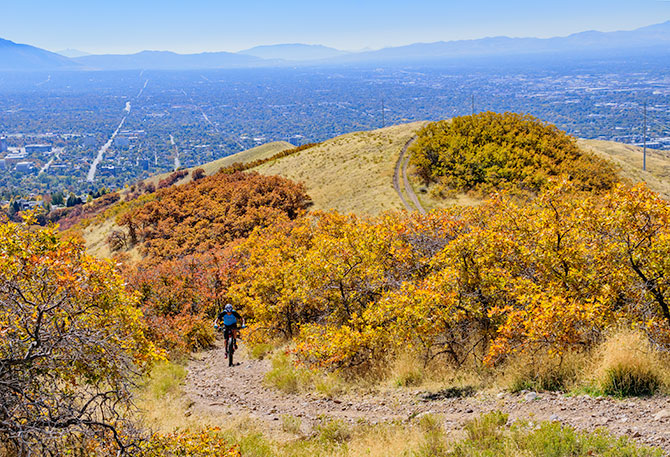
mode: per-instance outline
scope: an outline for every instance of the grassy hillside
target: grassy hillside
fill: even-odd
[[[403,209],[402,204],[392,185],[394,167],[401,149],[425,123],[418,122],[389,127],[372,131],[358,132],[340,136],[327,141],[317,146],[282,159],[262,165],[254,170],[264,174],[277,174],[295,181],[303,182],[314,203],[313,209],[323,210],[332,209],[345,213],[351,212],[374,215],[387,210]]]
[[[578,143],[580,147],[612,161],[619,169],[621,176],[630,180],[635,183],[644,182],[653,190],[667,199],[670,198],[670,151],[647,150],[647,171],[642,171],[643,155],[643,148],[609,141],[579,139]]]
[[[213,161],[203,165],[187,168],[189,175],[177,183],[183,184],[191,181],[191,172],[197,168],[201,168],[205,170],[205,174],[208,176],[218,171],[220,168],[227,167],[237,162],[242,163],[250,162],[255,160],[267,158],[277,153],[295,147],[292,144],[284,141],[278,141],[265,144]],[[145,184],[153,183],[156,187],[159,181],[170,175],[172,173],[165,173],[144,180]]]
[[[333,209],[343,213],[353,213],[374,215],[387,210],[401,210],[403,206],[393,187],[392,180],[395,165],[402,147],[426,122],[415,122],[371,131],[357,132],[340,136],[308,149],[258,166],[254,170],[267,175],[276,174],[305,184],[308,193],[313,199],[313,210],[324,210]],[[615,163],[620,170],[620,174],[634,182],[645,181],[653,190],[670,199],[670,152],[650,151],[647,160],[648,172],[641,171],[642,148],[606,141],[578,140],[580,148],[594,153]],[[432,186],[428,187],[420,183],[410,167],[410,181],[423,206],[428,210],[451,205],[476,205],[482,200],[469,194],[457,193],[452,195],[436,196],[431,194]],[[278,152],[292,147],[289,143],[275,142],[254,148],[195,168],[203,168],[209,176],[223,167],[269,157]],[[111,254],[105,241],[110,231],[116,228],[113,218],[101,224],[90,224],[82,230],[90,252],[96,256],[107,257]],[[156,183],[168,175],[164,174],[145,181]],[[180,184],[190,181],[190,174]]]

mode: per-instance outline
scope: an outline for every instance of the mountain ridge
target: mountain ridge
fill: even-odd
[[[474,39],[415,43],[368,51],[348,52],[325,46],[294,43],[258,46],[237,52],[207,52],[188,54],[181,54],[170,51],[153,51],[147,50],[132,54],[99,54],[70,58],[35,47],[0,39],[0,70],[38,70],[53,69],[118,70],[143,69],[174,70],[238,68],[264,66],[354,64],[386,62],[443,61],[467,58],[519,56],[559,56],[563,58],[589,56],[636,55],[642,51],[652,55],[670,54],[670,20],[632,30],[605,32],[591,30],[560,37],[541,38],[497,36]]]
[[[26,44],[16,43],[12,41],[0,38],[0,71],[7,70],[16,70],[20,71],[62,69],[76,69],[77,64],[70,59],[61,55],[39,48]]]
[[[285,44],[262,45],[236,52],[239,54],[248,55],[268,60],[279,59],[289,61],[304,61],[324,59],[346,55],[348,52],[318,44],[287,43]]]

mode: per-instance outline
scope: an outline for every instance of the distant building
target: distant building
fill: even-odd
[[[51,152],[52,148],[52,145],[46,144],[29,144],[31,145],[26,145],[25,148],[26,153],[30,154],[37,153],[47,153]]]
[[[16,203],[18,203],[19,208],[21,211],[30,210],[34,209],[39,206],[43,206],[43,202],[40,201],[28,200],[21,198],[16,200]]]
[[[0,170],[5,170],[7,169],[7,165],[6,164],[5,159],[0,159]]]
[[[5,137],[0,137],[0,152],[6,152],[7,150],[7,142]]]
[[[83,139],[83,143],[84,147],[88,148],[92,148],[96,146],[96,138],[92,136],[85,136]]]
[[[18,162],[16,165],[16,171],[19,172],[29,172],[33,170],[35,168],[33,162],[27,161],[23,162]]]
[[[23,161],[27,156],[25,153],[10,153],[5,156],[5,161],[7,166]]]
[[[62,163],[55,163],[57,164],[53,164],[49,167],[49,171],[53,174],[58,174],[64,172],[70,167],[66,164]]]
[[[130,138],[122,136],[117,136],[114,140],[114,145],[118,147],[129,147],[130,145]]]
[[[116,176],[117,174],[117,168],[114,166],[103,166],[99,168],[100,175],[105,176]]]

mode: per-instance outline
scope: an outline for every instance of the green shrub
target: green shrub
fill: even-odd
[[[651,345],[646,335],[638,331],[625,329],[612,334],[600,348],[600,354],[596,371],[597,375],[597,380],[601,390],[606,394],[618,397],[635,396],[646,396],[653,395],[662,384],[662,371],[664,364],[660,356]]]
[[[609,368],[605,370],[604,377],[602,381],[602,389],[605,394],[618,397],[639,396],[651,396],[656,392],[661,383],[659,379],[652,369],[646,369],[642,370],[638,367],[634,367],[629,365],[620,364]]]
[[[270,343],[256,343],[251,347],[250,352],[251,357],[258,360],[262,360],[270,354],[274,350],[275,346]]]
[[[302,422],[300,418],[295,416],[289,415],[283,415],[281,419],[282,423],[282,429],[284,432],[291,433],[297,435],[301,435],[301,428]]]
[[[186,376],[187,372],[185,367],[181,365],[167,361],[156,364],[152,370],[148,381],[146,387],[152,397],[158,399],[162,398],[169,394],[173,395],[179,392],[179,386]]]
[[[324,442],[336,444],[342,444],[350,440],[352,436],[352,430],[345,422],[338,420],[327,420],[325,423],[316,427],[319,438]]]
[[[286,393],[296,393],[302,388],[311,387],[313,383],[312,374],[307,370],[303,368],[297,368],[293,363],[287,354],[281,352],[274,355],[272,359],[272,368],[265,376],[265,382],[269,385],[278,389]]]

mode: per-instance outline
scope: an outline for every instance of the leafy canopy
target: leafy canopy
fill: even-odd
[[[447,188],[459,191],[478,191],[487,192],[500,189],[510,189],[537,192],[547,187],[551,177],[561,176],[568,179],[580,190],[601,190],[611,188],[618,180],[614,169],[609,162],[580,150],[574,139],[558,129],[531,116],[509,113],[484,112],[476,115],[458,117],[429,124],[418,133],[418,138],[412,147],[413,160],[424,182],[439,181]]]
[[[127,445],[120,430],[127,430],[128,414],[132,409],[131,390],[134,381],[141,371],[160,355],[145,335],[145,324],[135,295],[126,290],[123,280],[111,264],[86,255],[82,245],[59,238],[54,228],[34,230],[30,228],[31,219],[22,224],[0,223],[0,443],[0,453],[26,455],[30,452],[41,455],[62,455],[74,440],[80,444],[99,441],[112,442],[118,450]]]

